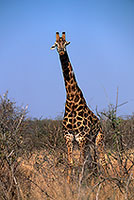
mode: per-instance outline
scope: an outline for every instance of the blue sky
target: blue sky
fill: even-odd
[[[66,1],[56,0],[15,0],[0,0],[0,96],[8,90],[10,98],[16,101],[18,105],[29,105],[29,116],[34,117],[51,118],[55,118],[62,115],[64,111],[65,97],[65,88],[58,55],[56,51],[49,50],[55,41],[55,35],[56,31],[60,32],[65,31],[67,39],[71,43],[67,48],[68,53],[79,85],[82,90],[87,103],[94,112],[97,105],[98,111],[102,111],[103,109],[107,108],[108,104],[115,104],[117,87],[119,87],[119,104],[128,101],[128,103],[118,109],[118,115],[131,115],[134,110],[134,0],[70,0]]]

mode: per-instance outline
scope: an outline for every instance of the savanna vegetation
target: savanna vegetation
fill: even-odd
[[[64,139],[62,133],[62,120],[34,119],[29,119],[27,116],[27,107],[23,108],[16,106],[16,103],[10,100],[7,93],[3,96],[0,96],[0,200],[71,200],[134,200],[134,114],[125,118],[117,117],[116,114],[117,106],[109,105],[108,109],[98,114],[100,118],[105,135],[105,156],[107,163],[107,174],[104,173],[100,166],[97,166],[97,172],[93,169],[88,169],[85,167],[85,163],[81,166],[78,165],[79,155],[79,150],[76,144],[73,155],[74,161],[73,172],[71,176],[71,184],[67,183],[66,179],[68,167],[67,156],[67,151]]]

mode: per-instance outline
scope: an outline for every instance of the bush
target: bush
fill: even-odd
[[[0,96],[0,195],[2,199],[12,199],[13,196],[16,196],[16,193],[19,193],[18,188],[18,184],[15,173],[16,173],[16,169],[19,163],[18,162],[18,158],[23,155],[23,147],[22,149],[23,143],[23,132],[25,128],[26,109],[24,109],[17,107],[16,106],[15,102],[10,101],[8,97],[8,93],[7,93],[2,96],[4,97]]]

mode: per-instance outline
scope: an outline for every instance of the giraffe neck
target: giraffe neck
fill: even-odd
[[[80,90],[77,84],[76,79],[74,74],[73,69],[70,62],[67,52],[65,52],[64,55],[60,55],[60,59],[62,67],[63,74],[65,83],[65,85],[67,96],[71,94],[73,95],[74,94],[79,91],[80,91]]]

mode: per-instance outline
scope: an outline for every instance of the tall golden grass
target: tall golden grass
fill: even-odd
[[[111,154],[111,159],[109,164],[108,175],[103,177],[95,177],[90,174],[87,181],[79,185],[79,177],[74,173],[72,176],[72,182],[68,185],[66,178],[66,167],[65,163],[57,165],[58,156],[54,155],[50,155],[48,151],[41,151],[39,152],[33,152],[29,159],[24,159],[20,158],[21,162],[17,172],[19,177],[20,183],[20,188],[22,199],[37,199],[42,200],[46,199],[67,200],[76,200],[81,199],[85,200],[89,199],[91,200],[98,199],[103,200],[112,199],[119,200],[130,199],[134,199],[134,168],[132,163],[134,160],[134,151],[127,152],[127,156],[130,158],[127,162],[126,170],[130,169],[129,173],[126,175],[123,167],[121,170],[119,164],[118,166],[118,161],[114,159]]]

